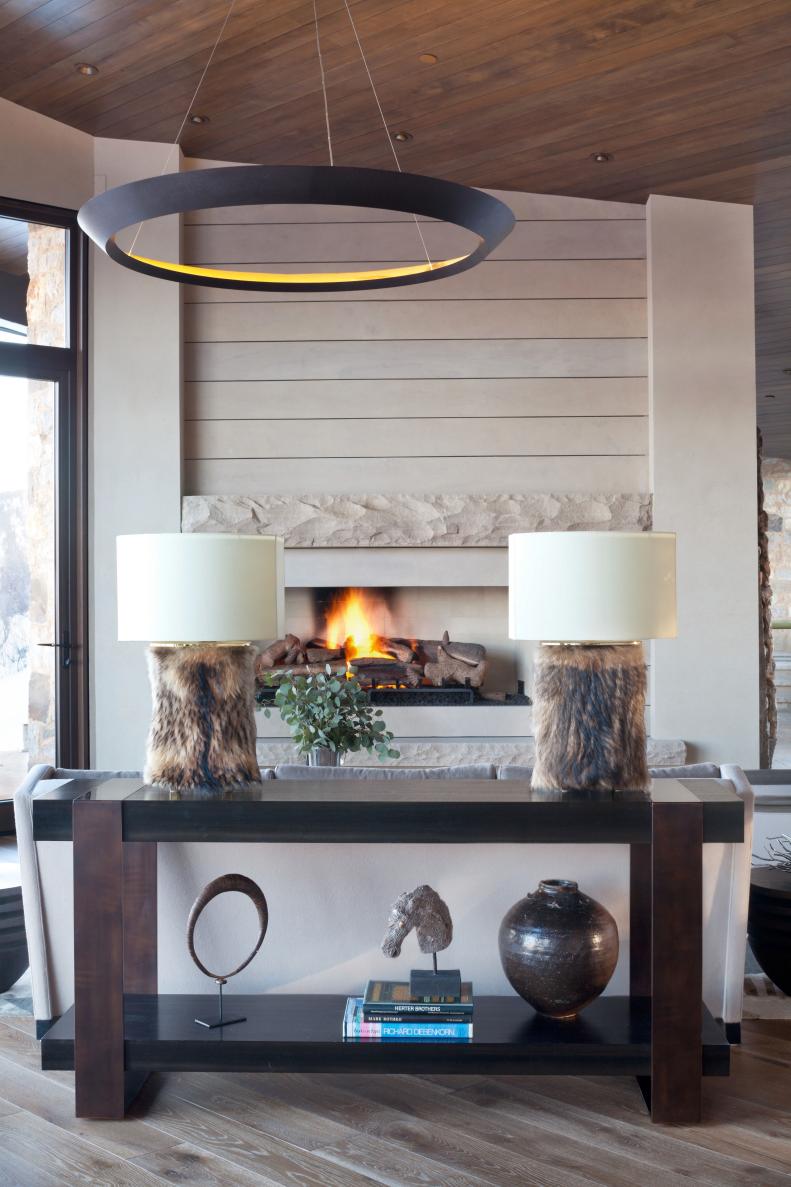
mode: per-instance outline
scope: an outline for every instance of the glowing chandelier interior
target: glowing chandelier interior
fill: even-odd
[[[160,176],[118,186],[92,198],[79,210],[79,225],[100,249],[119,264],[155,278],[219,288],[274,291],[343,291],[391,287],[430,281],[465,271],[483,260],[511,231],[515,217],[506,205],[483,191],[436,178],[402,171],[348,2],[344,4],[396,165],[396,172],[334,165],[328,101],[316,3],[312,0],[329,154],[329,166],[236,166],[180,173],[166,172],[237,0],[232,0]],[[248,271],[191,265],[154,259],[134,251],[143,224],[150,219],[202,209],[274,203],[340,205],[402,212],[412,216],[425,260],[395,267],[329,272],[281,273],[274,271]],[[432,262],[418,217],[455,224],[477,235],[479,242],[472,252]],[[137,226],[130,250],[120,247],[116,237],[125,227]]]

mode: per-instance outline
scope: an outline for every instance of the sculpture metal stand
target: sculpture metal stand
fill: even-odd
[[[387,928],[381,947],[384,954],[391,957],[399,957],[404,939],[415,928],[420,951],[433,956],[433,969],[413,969],[410,974],[410,995],[413,999],[432,998],[459,998],[461,994],[461,970],[438,969],[436,953],[449,947],[453,937],[452,921],[448,907],[442,898],[429,885],[421,885],[411,892],[405,892],[398,896],[390,911]]]
[[[268,908],[264,894],[254,881],[241,874],[226,874],[215,879],[206,885],[197,898],[189,913],[187,929],[187,945],[191,958],[202,973],[213,980],[218,986],[218,1017],[212,1021],[196,1018],[195,1023],[211,1030],[247,1021],[245,1017],[225,1018],[223,1004],[223,987],[229,979],[247,966],[253,959],[262,945],[268,926]],[[230,972],[223,974],[214,973],[207,969],[196,953],[194,942],[194,932],[198,919],[208,903],[221,894],[232,891],[239,892],[250,898],[258,913],[259,933],[255,946],[243,962]]]

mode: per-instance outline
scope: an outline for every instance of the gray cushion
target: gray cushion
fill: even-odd
[[[661,779],[710,778],[720,778],[720,768],[716,764],[708,763],[650,768],[649,773],[652,778]],[[498,767],[497,778],[511,780],[530,780],[532,776],[532,767],[524,765],[506,765]]]
[[[106,780],[120,778],[133,778],[142,779],[141,771],[77,770],[59,768],[42,776],[43,778],[89,780]],[[270,780],[275,778],[274,767],[261,767],[260,772],[262,780]]]
[[[495,766],[489,764],[449,766],[445,767],[397,767],[393,766],[367,767],[344,766],[336,767],[311,767],[304,764],[279,764],[275,769],[275,777],[279,779],[294,780],[327,779],[332,780],[355,779],[392,780],[471,779],[496,779]]]
[[[711,763],[701,763],[684,765],[651,768],[649,773],[653,778],[661,779],[710,778],[719,779],[721,774],[719,765]]]

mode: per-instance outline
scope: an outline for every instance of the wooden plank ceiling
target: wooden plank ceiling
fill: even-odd
[[[391,131],[407,131],[413,138],[397,146],[403,167],[482,186],[635,201],[653,192],[756,204],[758,343],[758,414],[768,453],[791,458],[791,1],[779,0],[490,0],[486,5],[465,0],[353,0],[351,5]],[[104,136],[166,141],[175,138],[229,4],[221,0],[8,0],[0,5],[0,95],[91,133]],[[193,110],[210,122],[186,127],[181,141],[186,155],[224,160],[282,163],[326,162],[327,151],[313,21],[313,0],[238,0]],[[392,168],[391,156],[342,0],[318,0],[336,163]],[[79,61],[98,65],[99,74],[86,78],[75,69]],[[599,150],[613,155],[602,164],[591,158]]]

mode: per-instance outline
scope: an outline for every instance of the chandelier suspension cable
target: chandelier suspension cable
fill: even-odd
[[[187,107],[180,125],[160,173],[162,177],[168,169],[174,153],[179,143],[183,131],[214,57],[227,26],[237,0],[230,0],[224,19],[213,44],[210,53],[196,87]],[[138,225],[129,252],[133,253],[143,225],[143,220]]]
[[[317,51],[323,99],[329,159],[330,166],[334,165],[327,90],[324,65],[321,47],[319,27],[318,0],[313,0],[313,8]]]
[[[344,0],[345,8],[369,82],[395,163],[398,173],[403,172],[398,156],[373,79],[371,72],[348,0]],[[434,268],[417,216],[413,214],[415,225],[429,268]]]

